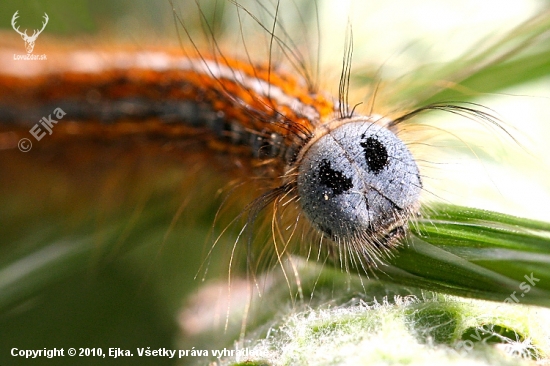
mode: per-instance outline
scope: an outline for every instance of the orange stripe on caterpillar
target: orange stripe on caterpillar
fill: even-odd
[[[65,107],[71,120],[110,122],[120,119],[158,119],[162,122],[180,122],[197,128],[201,124],[221,124],[222,119],[227,122],[225,126],[213,126],[221,137],[228,137],[234,141],[239,140],[238,131],[248,134],[256,134],[260,139],[269,138],[276,133],[287,146],[307,139],[310,131],[318,124],[333,115],[335,110],[333,102],[322,95],[311,93],[303,82],[288,75],[282,77],[273,73],[269,74],[264,67],[258,67],[225,58],[185,57],[160,52],[108,53],[76,52],[51,56],[57,61],[39,64],[31,69],[19,68],[19,64],[6,66],[0,76],[0,87],[7,92],[0,95],[0,102],[3,106],[2,121],[15,123],[31,121],[47,113],[51,106]],[[189,114],[183,110],[173,111],[178,101],[188,101]],[[287,139],[291,134],[295,135],[293,139]],[[41,106],[48,106],[42,111]]]

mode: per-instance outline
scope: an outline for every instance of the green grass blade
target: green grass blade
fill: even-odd
[[[396,283],[457,295],[499,301],[504,301],[515,293],[518,302],[550,306],[550,224],[481,210],[449,205],[438,205],[430,216],[410,225],[412,235],[408,244],[390,262],[389,267],[381,267],[375,272],[379,278]]]
[[[550,65],[547,61],[550,56],[550,43],[547,38],[550,31],[550,10],[545,10],[500,38],[498,42],[485,41],[471,48],[469,52],[453,61],[439,65],[429,64],[421,65],[412,72],[397,80],[393,80],[388,93],[389,103],[393,105],[400,105],[404,100],[408,101],[411,107],[423,106],[434,102],[451,101],[466,101],[479,96],[484,93],[493,93],[509,87],[541,78],[550,74]],[[357,81],[363,85],[376,83],[370,72],[358,72],[355,76]]]

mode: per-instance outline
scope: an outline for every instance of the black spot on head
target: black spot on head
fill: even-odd
[[[319,169],[319,177],[320,183],[327,187],[332,189],[333,194],[337,195],[349,190],[353,186],[352,182],[352,178],[348,178],[341,172],[333,169],[329,161],[324,158],[321,162]]]
[[[388,155],[386,147],[377,139],[373,137],[369,137],[365,140],[360,143],[364,150],[365,157],[369,170],[373,172],[374,174],[378,174],[388,163]],[[364,138],[364,135],[361,136]]]

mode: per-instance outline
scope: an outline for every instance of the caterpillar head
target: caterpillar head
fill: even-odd
[[[382,119],[371,116],[335,121],[319,127],[311,141],[302,149],[298,158],[297,187],[301,205],[307,217],[316,228],[336,243],[369,245],[377,247],[394,247],[399,238],[403,237],[409,217],[418,210],[422,185],[417,164],[405,144],[393,132],[377,123]]]

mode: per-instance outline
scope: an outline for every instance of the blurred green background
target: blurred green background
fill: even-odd
[[[174,365],[179,360],[160,357],[137,357],[136,347],[180,349],[185,347],[179,341],[178,312],[184,303],[185,296],[200,285],[202,273],[195,279],[208,247],[213,217],[222,199],[211,199],[217,189],[224,185],[218,176],[205,172],[195,179],[196,169],[169,154],[148,155],[142,151],[128,153],[124,147],[105,147],[94,145],[87,148],[93,152],[76,164],[70,154],[82,154],[81,150],[71,152],[36,148],[27,155],[11,151],[0,151],[0,365],[89,365],[106,364],[129,365]],[[45,53],[39,48],[50,40],[74,43],[74,48],[87,48],[90,42],[125,43],[142,46],[146,37],[162,46],[164,40],[177,45],[170,4],[166,1],[4,1],[0,6],[0,24],[5,42],[23,47],[23,41],[11,28],[10,21],[15,11],[19,11],[18,25],[30,35],[33,29],[40,27],[44,11],[49,15],[49,22],[37,41],[34,53]],[[128,359],[76,357],[26,359],[9,356],[12,347],[23,349],[64,348],[94,347],[130,349],[136,357]],[[216,279],[223,274],[214,256],[208,266],[209,276]],[[187,201],[189,210],[181,216],[177,211]],[[198,192],[186,190],[204,187]]]
[[[25,360],[8,355],[12,346],[22,349],[98,347],[132,349],[142,347],[179,349],[196,346],[179,337],[178,316],[186,297],[200,286],[205,255],[210,244],[209,235],[217,236],[220,224],[212,234],[213,218],[224,197],[215,194],[217,189],[225,186],[226,176],[166,154],[150,156],[139,151],[130,154],[121,146],[107,146],[81,161],[71,161],[70,154],[81,151],[43,151],[38,148],[25,155],[17,151],[0,151],[0,365],[39,364],[64,365],[131,364],[150,365],[174,364],[178,361],[164,358],[96,359],[90,357]],[[338,71],[325,75],[327,90],[335,95],[341,57],[332,57],[342,53],[346,17],[353,13],[356,77],[358,83],[376,83],[372,76],[385,64],[382,77],[397,78],[424,65],[441,65],[461,57],[476,44],[483,48],[482,36],[512,28],[536,12],[545,3],[534,1],[504,9],[493,1],[476,8],[473,1],[456,6],[428,0],[411,6],[401,2],[373,2],[367,5],[321,1],[319,11],[322,28],[320,63]],[[502,164],[491,165],[489,182],[480,187],[462,171],[452,171],[450,180],[461,190],[470,192],[467,203],[448,184],[449,180],[437,180],[446,186],[438,195],[446,200],[548,220],[550,181],[547,173],[550,160],[544,149],[545,138],[550,136],[549,126],[537,123],[549,117],[547,69],[523,76],[514,83],[493,88],[507,87],[498,101],[492,93],[483,95],[484,103],[504,113],[506,120],[521,121],[526,112],[530,117],[515,127],[528,134],[528,146],[535,158],[527,163],[520,157],[501,174]],[[0,26],[11,45],[24,44],[10,26],[12,14],[19,9],[21,29],[38,27],[45,11],[51,20],[37,42],[35,53],[40,54],[43,39],[66,41],[85,48],[96,41],[128,43],[139,46],[179,44],[169,1],[34,1],[12,1],[0,4]],[[317,23],[311,2],[286,3],[282,18],[292,32]],[[201,9],[217,26],[213,32],[227,34],[239,28],[234,13],[222,19],[222,11],[230,6],[222,1],[206,3],[201,1]],[[231,248],[233,235],[224,235],[214,255],[208,263],[208,279],[225,279],[227,275],[227,248]],[[174,1],[177,12],[198,38],[204,31],[195,3]],[[315,68],[318,50],[309,48],[309,66]],[[515,184],[506,184],[518,168],[522,172]],[[365,95],[358,93],[355,102],[365,101]],[[443,19],[455,19],[455,24],[446,24]],[[258,5],[253,2],[247,6],[258,10]],[[307,37],[317,40],[314,30]],[[498,79],[481,84],[498,84]],[[524,180],[526,189],[517,187]],[[467,27],[469,36],[461,32]]]

